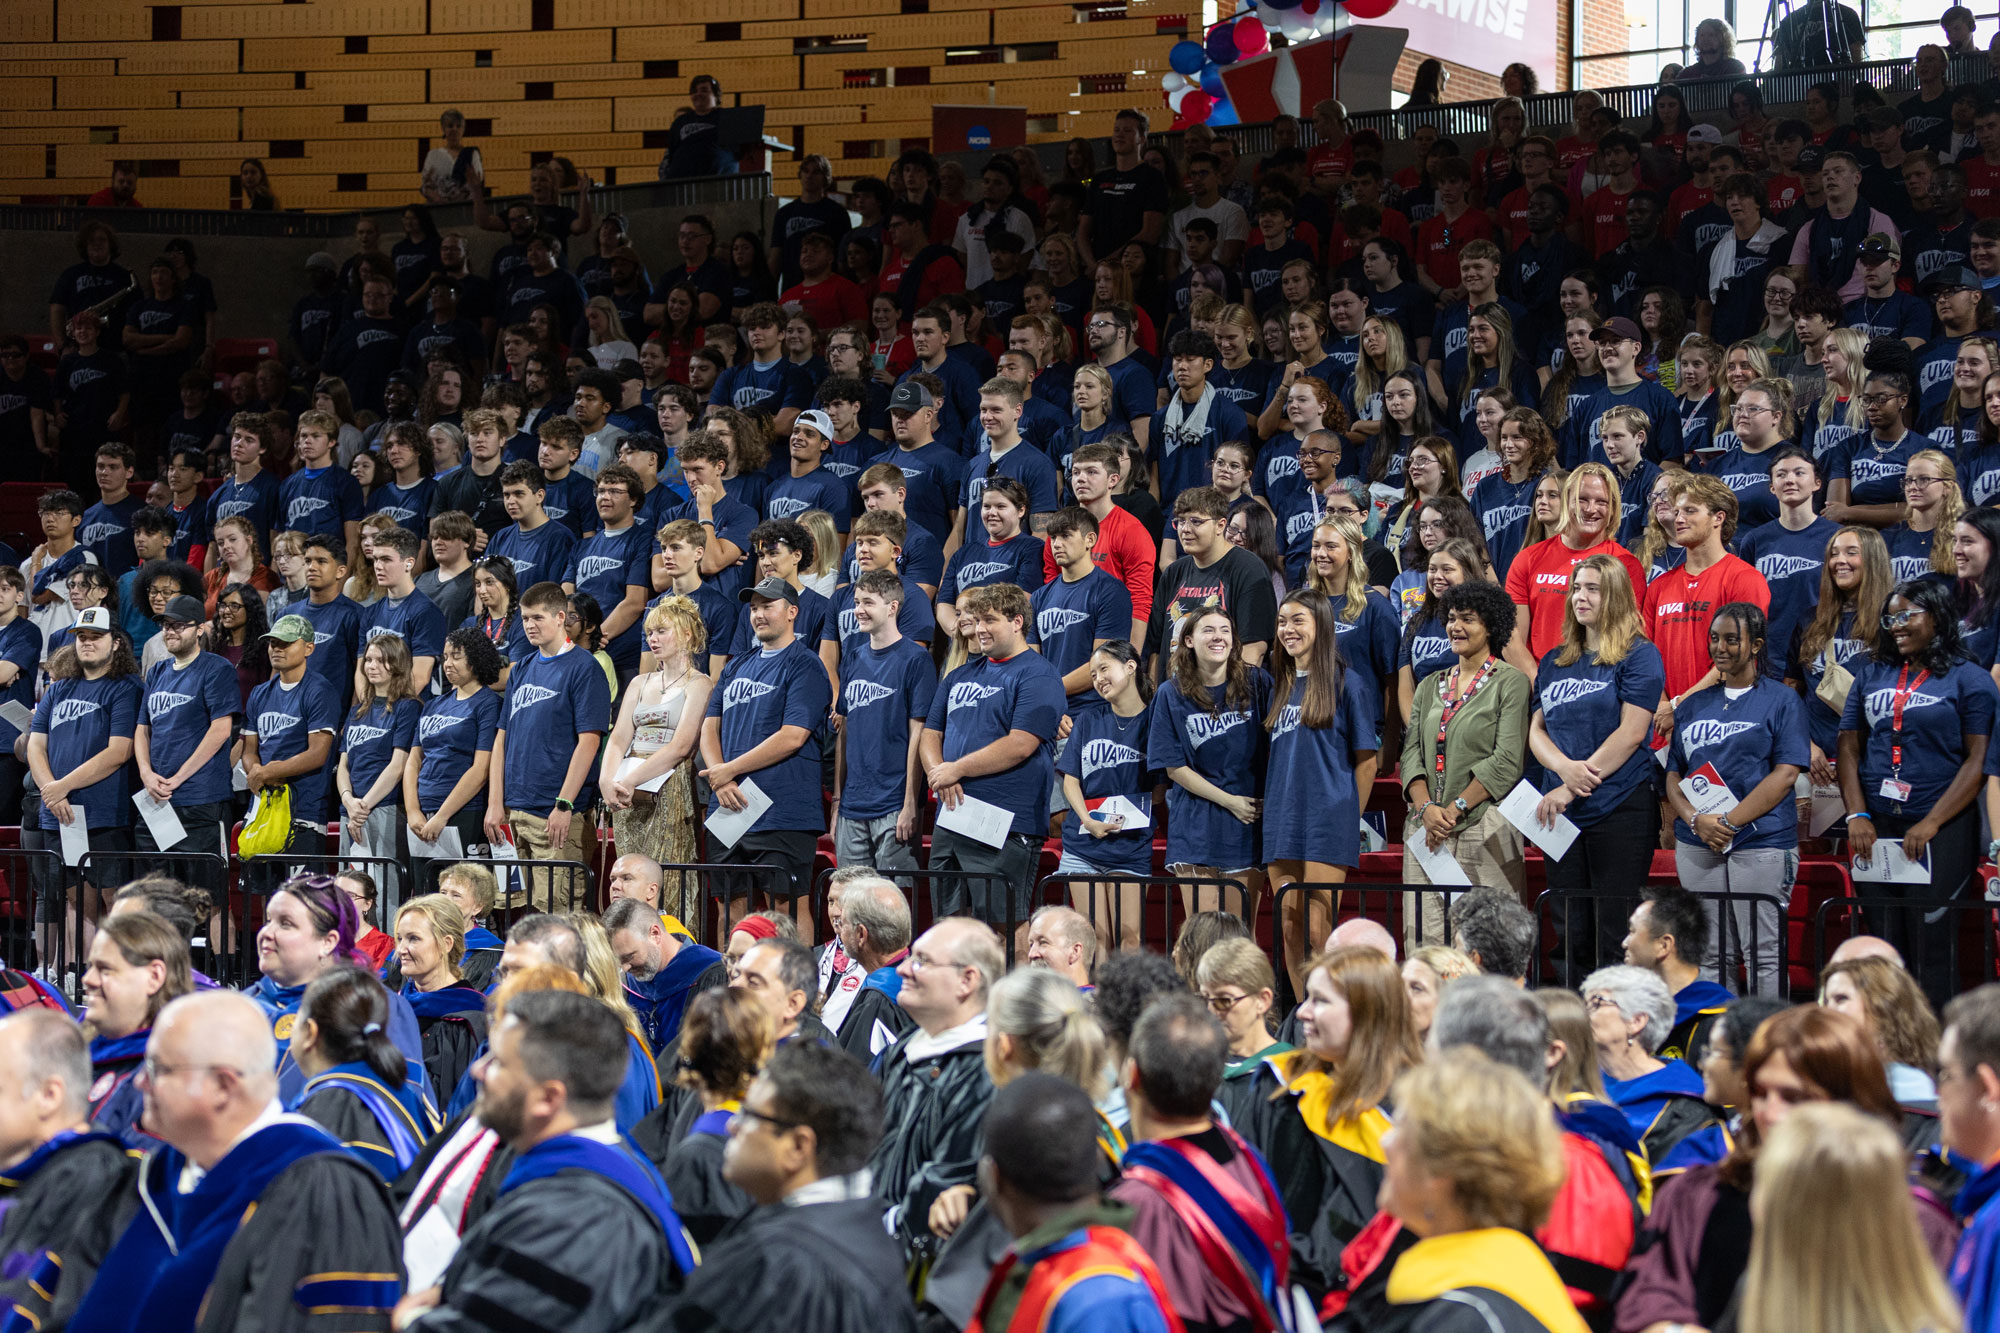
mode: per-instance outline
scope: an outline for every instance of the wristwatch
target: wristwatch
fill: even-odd
[[[558,797],[554,803],[554,808],[559,811],[567,813],[573,813],[574,809],[574,805],[571,800]]]
[[[1469,805],[1463,795],[1452,802],[1453,808],[1462,816],[1469,812]]]

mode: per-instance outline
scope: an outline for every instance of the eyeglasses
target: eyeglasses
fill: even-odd
[[[1768,412],[1775,414],[1775,408],[1767,406],[1753,406],[1740,403],[1732,406],[1732,416],[1752,416],[1759,413]]]
[[[1921,478],[1906,475],[1902,483],[1905,490],[1923,490],[1929,487],[1944,484],[1945,478]]]
[[[1884,613],[1880,619],[1880,624],[1883,629],[1891,631],[1906,627],[1913,618],[1927,615],[1926,611],[1919,607],[1913,607],[1899,613]]]
[[[1447,523],[1442,520],[1420,520],[1417,525],[1418,532],[1432,532],[1441,533],[1447,530]]]
[[[1176,517],[1173,524],[1176,529],[1183,530],[1194,529],[1214,521],[1210,516],[1196,514],[1189,514]]]
[[[1297,457],[1302,460],[1315,460],[1328,456],[1338,457],[1338,451],[1321,449],[1300,448],[1297,452]]]
[[[1599,995],[1585,997],[1587,1010],[1594,1012],[1607,1008],[1616,1009],[1616,1003],[1607,996]]]
[[[802,1127],[802,1122],[787,1120],[752,1110],[746,1107],[739,1107],[735,1114],[736,1118],[761,1122],[780,1132],[787,1131]]]
[[[1862,404],[1867,407],[1879,407],[1884,406],[1903,397],[1903,395],[1896,393],[1875,393],[1862,395]]]
[[[913,974],[932,969],[964,968],[963,964],[930,959],[913,950],[907,957]]]
[[[1118,326],[1112,321],[1106,320],[1092,320],[1087,323],[1086,327],[1090,330],[1096,330],[1114,328]]]
[[[1206,1004],[1214,1012],[1219,1015],[1226,1015],[1237,1005],[1249,999],[1248,995],[1227,996],[1223,995],[1208,995],[1203,997]]]

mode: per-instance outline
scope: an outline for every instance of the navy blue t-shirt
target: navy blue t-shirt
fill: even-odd
[[[1248,419],[1260,414],[1268,404],[1275,389],[1282,379],[1282,368],[1275,363],[1254,358],[1233,370],[1218,363],[1210,372],[1208,381],[1220,395],[1231,400]]]
[[[724,371],[717,379],[711,393],[710,402],[744,411],[760,409],[774,417],[785,409],[805,409],[811,405],[812,386],[798,368],[781,355],[772,363],[763,366],[751,361]]]
[[[1780,507],[1770,489],[1770,469],[1778,444],[1756,452],[1749,451],[1739,443],[1718,458],[1711,472],[1738,496],[1739,508],[1737,531],[1742,532],[1777,520]]]
[[[142,685],[136,676],[106,677],[95,680],[76,678],[54,682],[36,709],[30,731],[47,737],[47,758],[51,774],[60,779],[103,752],[114,738],[132,738],[141,715]],[[122,765],[93,784],[70,793],[67,799],[87,828],[129,828],[135,815],[130,803],[129,765]],[[48,832],[59,828],[55,814],[44,804],[39,825]]]
[[[1412,673],[1413,683],[1419,684],[1432,674],[1456,663],[1457,655],[1451,648],[1441,616],[1433,615],[1428,617],[1418,614],[1405,626],[1398,650],[1397,668],[1409,667]]]
[[[1798,695],[1762,676],[1742,697],[1731,701],[1720,684],[1685,698],[1676,713],[1668,761],[1669,774],[1684,778],[1704,764],[1712,764],[1739,803],[1779,765],[1810,766],[1810,747]],[[1770,812],[1752,821],[1733,841],[1732,850],[1795,849],[1798,841],[1796,803],[1787,791]],[[1680,842],[1702,845],[1690,826],[1676,818],[1675,835]]]
[[[1160,773],[1148,763],[1147,746],[1151,728],[1150,705],[1132,717],[1120,718],[1108,705],[1079,714],[1056,766],[1061,775],[1077,779],[1087,807],[1110,796],[1122,796],[1150,814],[1152,793]],[[1123,871],[1143,875],[1151,873],[1153,830],[1151,821],[1097,838],[1085,832],[1073,808],[1065,814],[1062,837],[1063,852],[1086,861],[1095,869]]]
[[[905,511],[908,521],[921,526],[941,545],[950,538],[953,515],[964,492],[965,460],[950,446],[934,441],[912,451],[895,445],[878,457],[878,462],[894,464],[904,473],[906,486]]]
[[[254,527],[265,564],[270,562],[272,530],[279,525],[279,482],[270,472],[261,470],[247,483],[238,483],[232,472],[210,495],[207,502],[208,529],[211,533],[222,519],[240,516],[246,518]]]
[[[509,525],[494,536],[487,549],[487,557],[505,557],[513,564],[518,588],[524,593],[535,584],[543,582],[561,582],[577,540],[575,534],[561,522],[551,520],[532,530],[523,530],[518,523]]]
[[[346,470],[330,466],[319,469],[300,468],[285,479],[280,488],[278,530],[295,530],[305,534],[323,534],[342,544],[345,539],[344,523],[361,521],[364,515],[364,501],[358,481]]]
[[[1374,720],[1369,730],[1356,736],[1363,748],[1373,748],[1377,743],[1387,695],[1396,675],[1401,625],[1397,613],[1387,598],[1370,589],[1361,612],[1352,622],[1344,618],[1347,598],[1342,594],[1331,597],[1341,658],[1348,669],[1342,680],[1344,689],[1359,696],[1367,716]]]
[[[1513,558],[1520,552],[1533,511],[1533,495],[1541,477],[1532,475],[1520,482],[1511,482],[1503,470],[1483,478],[1474,489],[1470,505],[1479,518],[1496,578],[1503,580]]]
[[[939,601],[954,602],[969,589],[999,583],[1012,583],[1032,593],[1043,586],[1044,546],[1043,541],[1023,532],[1003,543],[994,546],[989,540],[972,540],[961,546],[947,563],[938,592]]]
[[[158,662],[147,675],[145,686],[145,721],[149,728],[149,753],[152,771],[171,779],[195,752],[215,719],[242,714],[242,699],[234,666],[218,655],[204,651],[182,670],[171,658]],[[182,806],[217,803],[232,799],[230,746],[226,743],[175,791],[171,804]]]
[[[906,535],[897,564],[897,571],[922,584],[939,587],[945,563],[940,543],[923,528],[906,524]],[[839,583],[844,584],[854,582],[862,573],[851,540],[842,555],[839,567]]]
[[[406,489],[391,481],[379,483],[365,501],[367,514],[385,514],[394,519],[399,526],[423,538],[428,538],[428,522],[435,491],[435,482],[432,478],[422,477]]]
[[[734,598],[754,570],[754,558],[749,555],[751,533],[759,521],[757,514],[746,506],[726,496],[711,508],[713,526],[710,530],[711,543],[719,536],[747,554],[734,565],[717,572],[711,579],[717,591],[727,598]],[[677,507],[670,508],[661,515],[661,526],[677,520],[700,521],[699,508],[692,499]]]
[[[1844,306],[1843,324],[1861,331],[1866,338],[1914,338],[1929,341],[1934,315],[1932,304],[1901,289],[1893,289],[1887,297],[1876,299],[1864,295]]]
[[[903,807],[912,722],[920,731],[930,713],[938,677],[927,648],[906,636],[878,652],[866,638],[850,649],[844,648],[841,661],[842,689],[834,711],[843,718],[844,764],[840,813],[851,820],[871,820],[897,814]]]
[[[1029,495],[1029,514],[1051,513],[1058,505],[1063,485],[1053,462],[1047,453],[1023,436],[1021,442],[1001,456],[996,463],[982,433],[979,449],[967,468],[962,502],[968,528],[979,522],[980,506],[989,475],[1007,476],[1020,482]]]
[[[925,727],[942,735],[941,756],[946,763],[958,760],[1018,730],[1035,736],[1042,742],[1026,760],[1003,772],[965,778],[962,787],[965,795],[1008,810],[1012,815],[1011,833],[1039,838],[1047,828],[1048,798],[1053,775],[1052,744],[1065,707],[1062,685],[1056,666],[1041,654],[1024,650],[1005,660],[977,656],[947,676],[934,696]]]
[[[1789,653],[1795,633],[1810,620],[1818,599],[1826,546],[1840,526],[1820,516],[1805,528],[1793,533],[1776,520],[1739,534],[1736,545],[1739,556],[1756,567],[1770,589],[1767,644],[1770,665],[1768,674],[1780,680],[1792,674]]]
[[[942,382],[945,392],[938,404],[939,411],[936,432],[939,439],[958,441],[977,430],[979,387],[984,379],[964,361],[947,353],[938,367],[928,369],[920,362],[911,366],[898,380],[899,384],[917,373],[930,373]]]
[[[77,541],[90,550],[101,566],[115,578],[137,567],[138,562],[130,528],[132,517],[143,505],[142,497],[129,493],[124,499],[114,503],[96,502],[85,510],[82,525],[77,534]]]
[[[1270,676],[1259,666],[1247,670],[1250,697],[1247,706],[1229,704],[1223,696],[1213,699],[1214,709],[1195,706],[1172,679],[1161,686],[1153,701],[1147,744],[1147,763],[1161,772],[1184,766],[1232,796],[1259,796],[1266,742],[1263,720],[1269,711],[1273,686]],[[1242,822],[1220,806],[1173,783],[1167,793],[1168,818],[1165,865],[1209,865],[1228,871],[1259,865],[1259,826]],[[1213,694],[1222,695],[1227,687],[1219,687]]]
[[[731,761],[755,748],[787,726],[803,728],[809,735],[796,752],[772,765],[746,774],[773,802],[749,831],[823,831],[820,736],[831,707],[831,687],[824,665],[810,646],[796,641],[775,653],[749,649],[732,660],[709,697],[706,716],[720,720],[720,748],[725,761]],[[707,809],[712,815],[720,805],[712,794]]]
[[[832,622],[832,602],[809,587],[798,591],[797,613],[794,624],[794,641],[802,643],[816,653],[819,645],[827,635],[827,626]],[[732,653],[746,653],[759,648],[750,619],[749,603],[738,602],[733,613]]]
[[[337,701],[343,707],[351,695],[353,670],[359,655],[361,643],[360,634],[366,610],[343,594],[325,603],[315,603],[309,597],[285,607],[287,614],[299,614],[314,625],[316,646],[308,661],[307,675],[323,679],[334,689]]]
[[[574,537],[581,539],[584,534],[598,527],[594,481],[573,467],[563,478],[547,480],[544,498],[544,512],[549,519],[568,529]]]
[[[1919,452],[1936,447],[1930,437],[1909,430],[1896,444],[1885,449],[1871,431],[1860,431],[1827,456],[1827,478],[1829,483],[1845,480],[1850,484],[1848,503],[1859,505],[1879,505],[1900,504],[1903,499],[1903,477],[1910,460]]]
[[[397,637],[404,641],[412,658],[429,657],[433,659],[433,681],[442,681],[441,673],[435,669],[441,656],[447,629],[442,613],[423,593],[413,591],[399,600],[386,595],[362,609],[361,647],[365,651],[366,644],[382,637]]]
[[[786,519],[795,521],[806,511],[816,509],[826,511],[833,519],[836,532],[847,532],[851,526],[852,516],[848,483],[822,464],[802,477],[786,474],[769,487],[766,498],[766,515],[773,520]]]
[[[1368,712],[1361,691],[1350,688],[1344,675],[1331,725],[1317,729],[1305,726],[1301,714],[1308,677],[1296,676],[1287,702],[1270,732],[1263,813],[1263,861],[1299,860],[1351,867],[1358,865],[1360,850],[1360,805],[1355,778],[1356,755],[1375,750],[1381,711]]]
[[[1651,425],[1644,454],[1651,462],[1682,457],[1680,403],[1671,392],[1655,381],[1641,379],[1636,385],[1613,388],[1607,385],[1598,386],[1581,410],[1574,442],[1587,447],[1589,461],[1606,462],[1601,443],[1601,416],[1613,406],[1636,407],[1645,413]],[[1564,459],[1565,465],[1572,468],[1585,459]]]
[[[822,625],[817,643],[838,640],[842,660],[858,647],[866,644],[868,636],[859,629],[854,609],[855,584],[846,584],[838,588]],[[935,632],[935,618],[930,602],[915,579],[906,575],[901,577],[904,596],[898,610],[897,629],[904,637],[928,646]]]
[[[1961,659],[1943,676],[1929,676],[1917,685],[1919,668],[1909,669],[1909,695],[1903,710],[1901,780],[1911,785],[1910,799],[1897,804],[1881,794],[1881,783],[1892,775],[1893,703],[1903,676],[1904,665],[1879,662],[1870,657],[1849,662],[1854,679],[1839,729],[1858,732],[1862,741],[1859,780],[1870,813],[1924,813],[1939,802],[1966,755],[1966,736],[1991,736],[2000,694],[1989,672]]]
[[[1543,655],[1535,681],[1535,705],[1552,740],[1571,760],[1587,760],[1621,724],[1624,705],[1640,706],[1650,715],[1655,711],[1666,686],[1662,655],[1649,641],[1638,639],[1618,663],[1605,665],[1588,651],[1568,666],[1557,664],[1560,648]],[[1591,795],[1573,800],[1565,813],[1578,826],[1588,827],[1619,808],[1635,790],[1650,784],[1655,761],[1651,749],[1642,741],[1619,769],[1606,776]],[[1558,774],[1544,770],[1539,788],[1546,794],[1562,784]]]
[[[1210,485],[1210,461],[1221,443],[1250,439],[1249,424],[1239,407],[1219,393],[1214,395],[1203,428],[1198,432],[1185,425],[1177,432],[1168,428],[1168,415],[1173,403],[1153,413],[1148,453],[1160,470],[1159,498],[1164,509],[1171,514],[1174,500],[1183,490]]]
[[[2000,444],[1960,450],[1955,456],[1958,481],[1967,503],[1974,506],[1991,504],[2000,494]]]
[[[308,670],[298,684],[287,688],[276,675],[253,690],[245,709],[244,734],[256,736],[259,762],[266,765],[299,756],[307,750],[312,732],[338,733],[343,715],[341,696],[320,676]],[[322,766],[291,780],[291,815],[295,822],[319,822],[325,818],[328,804],[328,768]]]
[[[1894,525],[1883,530],[1881,534],[1891,559],[1892,576],[1898,582],[1913,580],[1932,572],[1931,560],[1935,538],[1939,536],[1938,530],[1917,531],[1906,523]],[[1951,534],[1944,534],[1947,543]]]
[[[600,527],[597,533],[574,547],[561,577],[564,583],[593,597],[607,618],[635,586],[643,589],[642,598],[651,595],[651,557],[657,544],[653,535],[630,523],[615,534]],[[636,668],[643,646],[643,614],[602,647],[621,671]]]
[[[1089,662],[1098,641],[1128,637],[1131,631],[1132,609],[1130,593],[1122,581],[1094,566],[1083,578],[1070,583],[1060,576],[1031,594],[1032,620],[1026,627],[1028,642],[1064,676]],[[1069,709],[1074,714],[1104,704],[1093,688],[1088,687],[1068,699]]]
[[[595,656],[573,646],[552,658],[535,651],[513,666],[509,677],[500,731],[505,734],[503,788],[507,809],[545,816],[554,810],[578,738],[585,733],[605,734],[611,725],[610,685]],[[594,782],[587,780],[574,801],[580,810],[594,798]]]
[[[455,689],[428,703],[417,724],[414,745],[422,750],[418,774],[418,802],[423,812],[434,815],[480,753],[491,751],[502,708],[502,698],[491,689],[479,688],[470,698],[460,699]]]
[[[423,706],[416,699],[402,699],[391,706],[378,699],[364,712],[357,709],[348,712],[340,739],[340,750],[347,760],[350,789],[358,797],[364,797],[391,762],[395,751],[412,749]],[[400,807],[402,786],[399,781],[383,799],[382,805]]]
[[[0,632],[0,660],[14,665],[18,671],[13,684],[0,691],[0,703],[16,702],[32,710],[35,703],[34,694],[37,670],[42,657],[43,637],[40,628],[27,616],[25,606]],[[1039,553],[1036,558],[1039,567]]]

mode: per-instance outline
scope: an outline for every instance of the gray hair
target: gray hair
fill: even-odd
[[[1478,888],[1460,898],[1450,907],[1449,920],[1458,947],[1467,954],[1477,954],[1481,972],[1514,980],[1525,979],[1539,934],[1535,916],[1508,892],[1489,888]]]
[[[1000,938],[990,925],[973,917],[946,917],[936,925],[956,922],[969,927],[957,951],[958,956],[951,960],[954,966],[969,967],[980,974],[977,997],[984,1007],[995,984],[1006,974],[1006,959]]]
[[[1095,931],[1088,917],[1067,906],[1052,904],[1038,909],[1030,919],[1030,929],[1037,923],[1048,918],[1054,935],[1067,947],[1081,946],[1084,950],[1082,962],[1087,967],[1094,963],[1098,941]]]
[[[585,944],[580,931],[572,924],[552,914],[538,913],[521,918],[510,928],[507,938],[537,947],[554,964],[565,967],[581,978],[586,974],[587,960]],[[631,899],[622,899],[618,902],[638,902]]]
[[[1674,1025],[1677,1009],[1665,982],[1657,974],[1639,967],[1616,965],[1599,969],[1587,976],[1581,989],[1587,1000],[1592,994],[1601,994],[1611,1001],[1626,1020],[1644,1017],[1647,1021],[1635,1038],[1649,1054],[1657,1053]]]
[[[1000,979],[991,989],[987,1012],[989,1033],[1009,1036],[1015,1040],[1015,1059],[1026,1066],[1054,1074],[1083,1088],[1095,1101],[1107,1092],[1107,1039],[1088,999],[1067,979],[1042,968],[1022,967]]]
[[[23,1062],[19,1071],[24,1094],[53,1079],[63,1084],[63,1107],[72,1122],[88,1117],[92,1070],[89,1048],[81,1026],[67,1015],[50,1008],[36,1007],[13,1012],[1,1022],[24,1027]]]
[[[1550,1042],[1550,1026],[1547,1016],[1529,992],[1495,975],[1472,975],[1451,982],[1440,994],[1430,1035],[1438,1052],[1462,1045],[1475,1047],[1497,1062],[1519,1070],[1539,1087],[1547,1082],[1546,1058]]]
[[[902,890],[891,880],[872,873],[850,879],[843,887],[839,899],[844,920],[849,924],[866,930],[871,944],[885,954],[892,954],[908,947],[912,937],[912,921],[909,903]]]

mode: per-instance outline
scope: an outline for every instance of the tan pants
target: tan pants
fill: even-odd
[[[560,845],[550,842],[546,818],[522,811],[508,811],[517,854],[521,861],[569,861],[589,864],[586,853],[592,831],[591,817],[586,811],[573,812],[566,841]],[[559,912],[589,909],[587,875],[577,870],[530,871],[523,869],[520,880],[526,887],[525,896],[518,890],[506,895],[507,907],[520,907],[524,899],[538,912]]]
[[[1490,801],[1481,815],[1462,822],[1441,846],[1454,856],[1473,886],[1486,886],[1511,890],[1517,900],[1524,900],[1526,885],[1523,839],[1519,832]],[[1445,894],[1410,894],[1405,904],[1405,948],[1450,943]],[[1409,817],[1404,829],[1403,882],[1414,884],[1431,884],[1411,849],[1417,840],[1426,837],[1421,821]]]

